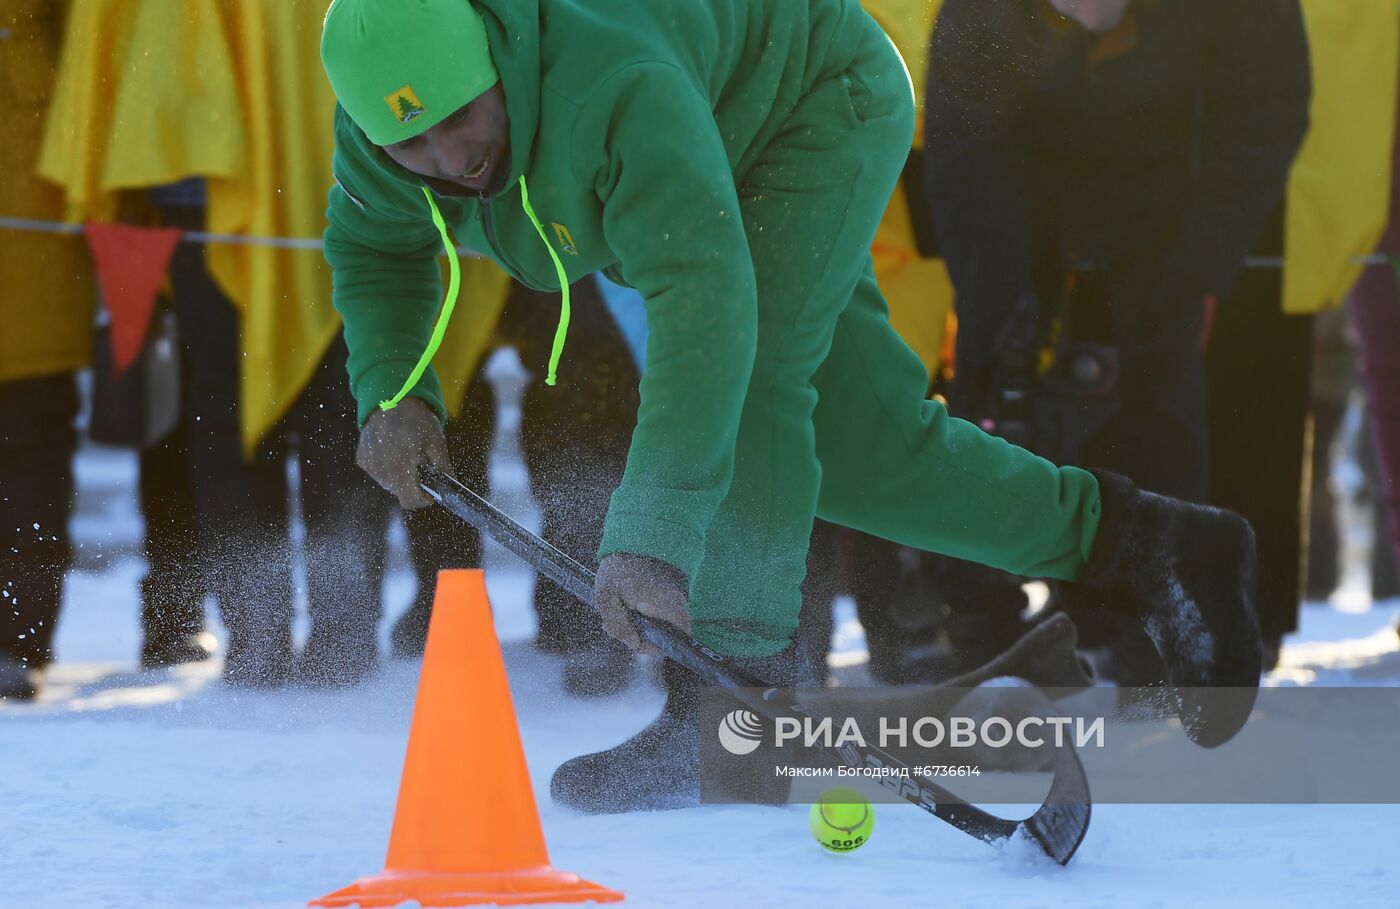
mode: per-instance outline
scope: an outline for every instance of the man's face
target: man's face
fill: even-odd
[[[1051,5],[1063,15],[1076,20],[1089,30],[1102,32],[1111,30],[1119,24],[1131,0],[1050,0]]]
[[[413,138],[383,147],[384,152],[396,163],[415,174],[489,196],[501,191],[509,175],[510,153],[509,124],[503,91],[499,81],[490,89],[437,124]]]

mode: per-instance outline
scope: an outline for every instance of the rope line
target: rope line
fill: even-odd
[[[318,238],[303,238],[221,234],[202,231],[183,231],[180,242],[200,243],[215,245],[235,245],[287,249],[321,250],[324,242]],[[0,229],[56,234],[73,235],[86,233],[84,225],[72,223],[0,216]],[[457,253],[475,258],[482,258],[481,254],[462,246],[456,246]]]
[[[298,238],[218,234],[199,231],[187,231],[182,234],[182,242],[315,250],[323,249],[323,242],[318,238]],[[59,234],[81,234],[86,231],[82,224],[0,216],[0,229]],[[1286,262],[1282,257],[1247,257],[1244,264],[1249,269],[1281,269]],[[1353,257],[1349,260],[1351,264],[1365,266],[1392,266],[1393,257],[1378,253]],[[460,245],[455,248],[459,254],[481,259],[481,254]]]

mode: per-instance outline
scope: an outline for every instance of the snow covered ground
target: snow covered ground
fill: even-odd
[[[133,499],[134,459],[119,451],[88,449],[79,460],[82,497],[74,531],[82,547],[69,587],[47,692],[36,705],[0,706],[0,909],[294,907],[382,867],[417,677],[417,663],[388,664],[371,682],[350,691],[246,693],[224,687],[215,663],[147,673],[136,669],[140,524]],[[1375,907],[1400,905],[1400,806],[1098,806],[1088,837],[1070,868],[1051,866],[1016,849],[989,849],[909,806],[881,805],[872,842],[852,855],[825,854],[808,835],[805,808],[710,807],[670,813],[596,818],[576,815],[549,803],[547,782],[554,767],[577,752],[611,746],[649,721],[662,699],[653,684],[612,699],[583,703],[562,694],[557,661],[533,651],[528,576],[496,553],[488,559],[490,589],[553,864],[619,890],[637,907],[1006,907],[1291,906]],[[1400,685],[1400,651],[1394,631],[1400,600],[1375,605],[1350,588],[1333,601],[1305,608],[1302,633],[1288,645],[1273,684]],[[390,616],[406,606],[414,585],[400,558],[385,587]],[[523,509],[519,471],[508,458],[492,475],[498,494]],[[848,662],[858,661],[862,636],[848,621],[837,633]]]

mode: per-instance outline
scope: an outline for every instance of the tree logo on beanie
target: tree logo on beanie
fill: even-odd
[[[417,95],[409,85],[405,85],[399,89],[385,96],[384,100],[400,123],[406,124],[424,113],[425,109]]]
[[[560,244],[561,248],[565,253],[576,256],[578,255],[578,250],[569,230],[565,225],[557,222],[550,222]]]

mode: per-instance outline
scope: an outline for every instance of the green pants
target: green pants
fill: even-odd
[[[941,405],[924,399],[929,380],[920,361],[894,331],[873,274],[870,244],[911,145],[915,109],[907,73],[892,45],[872,22],[863,55],[849,70],[817,82],[755,165],[736,178],[757,281],[759,312],[758,353],[740,422],[731,487],[707,533],[704,556],[691,588],[692,629],[699,640],[722,652],[745,656],[767,655],[786,647],[796,627],[809,537],[815,515],[895,542],[1034,576],[1073,580],[1085,562],[1098,525],[1099,498],[1096,480],[1085,471],[1056,466],[949,416]]]

